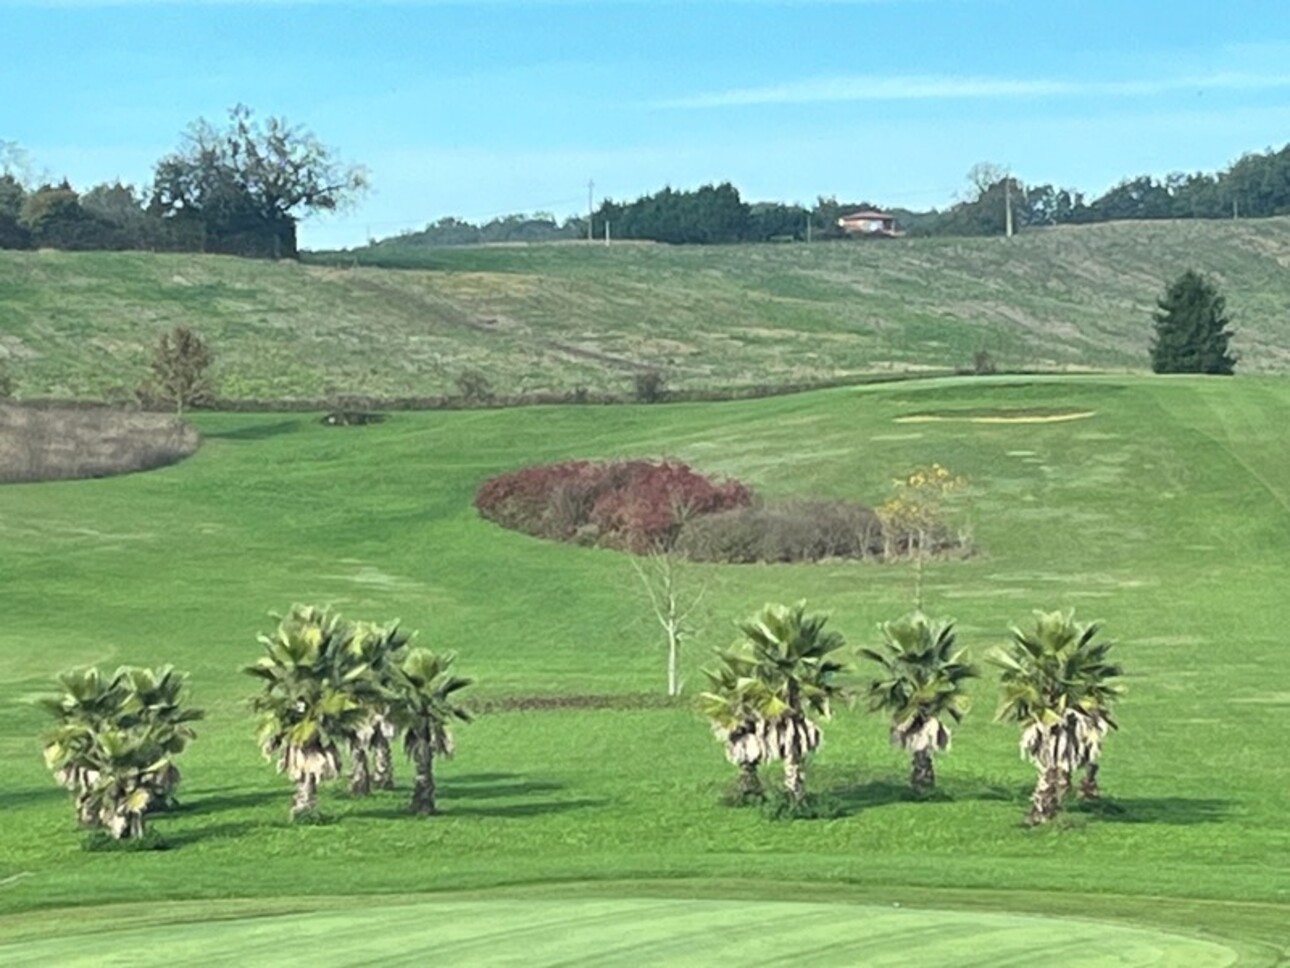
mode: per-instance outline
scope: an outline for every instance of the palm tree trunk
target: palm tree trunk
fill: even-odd
[[[389,739],[384,730],[385,725],[383,720],[376,724],[371,744],[372,758],[373,785],[378,789],[394,789],[394,782],[391,749]]]
[[[317,804],[317,777],[312,773],[307,773],[298,778],[291,808],[291,816],[294,820],[303,814],[315,811]]]
[[[428,743],[419,743],[415,751],[414,760],[416,774],[411,807],[414,813],[422,815],[431,815],[437,812],[435,800],[435,785],[433,775],[433,753]]]
[[[1027,824],[1032,826],[1048,822],[1056,817],[1060,806],[1061,770],[1053,765],[1040,770],[1040,775],[1031,799],[1031,806],[1026,818]]]
[[[910,780],[911,786],[917,791],[932,790],[935,786],[935,774],[933,756],[931,750],[925,749],[913,752]]]
[[[791,799],[795,801],[801,801],[805,794],[804,785],[803,766],[800,758],[795,755],[784,758],[784,783],[786,791]]]
[[[1071,774],[1069,770],[1058,768],[1057,773],[1056,797],[1059,806],[1063,802],[1071,787]]]
[[[82,791],[76,797],[76,814],[78,822],[84,826],[97,826],[99,822],[87,791]]]
[[[349,792],[353,795],[363,796],[370,793],[372,784],[371,773],[369,769],[368,750],[361,742],[356,741],[351,743],[351,767],[349,781]]]
[[[758,771],[758,764],[750,762],[739,764],[739,773],[736,785],[736,792],[741,799],[761,797],[764,792],[763,787]]]
[[[1079,788],[1081,798],[1087,800],[1100,800],[1100,788],[1098,782],[1099,765],[1091,761],[1087,766]]]

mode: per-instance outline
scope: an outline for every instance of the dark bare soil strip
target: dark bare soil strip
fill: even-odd
[[[552,711],[576,709],[595,710],[629,710],[671,708],[684,705],[683,701],[674,697],[652,694],[573,694],[569,695],[520,695],[478,700],[470,705],[471,712],[477,714],[520,711]]]

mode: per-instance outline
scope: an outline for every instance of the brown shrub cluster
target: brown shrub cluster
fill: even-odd
[[[624,460],[611,462],[575,461],[528,467],[489,479],[478,488],[474,503],[483,517],[508,528],[543,538],[643,552],[671,549],[695,561],[735,563],[817,561],[830,558],[882,558],[886,545],[882,520],[869,506],[841,500],[794,500],[762,505],[744,484],[731,480],[712,481],[679,461]]]
[[[486,480],[476,491],[475,506],[482,516],[502,526],[541,537],[641,552],[673,546],[683,520],[746,506],[753,500],[749,488],[734,480],[710,480],[680,461],[623,460],[610,462],[572,461],[524,468]]]
[[[0,482],[24,482],[106,476],[156,468],[177,462],[195,451],[200,440],[195,430],[174,417],[101,408],[52,409],[0,404]]]
[[[735,563],[817,561],[830,558],[860,558],[881,557],[884,549],[883,524],[873,510],[859,503],[837,500],[791,500],[777,503],[745,507],[688,520],[680,531],[676,545],[677,550],[694,561]]]

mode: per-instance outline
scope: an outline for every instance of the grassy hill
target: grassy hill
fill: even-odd
[[[1103,378],[953,379],[730,403],[398,414],[379,426],[333,430],[301,415],[198,414],[206,442],[193,458],[163,470],[102,480],[6,486],[0,510],[0,586],[5,589],[0,665],[0,961],[35,964],[87,956],[73,932],[121,928],[121,949],[159,956],[218,943],[192,926],[194,908],[170,902],[201,898],[200,921],[230,920],[228,957],[291,936],[358,938],[362,926],[464,919],[443,938],[455,944],[511,901],[484,891],[455,906],[390,908],[379,896],[542,884],[527,895],[576,920],[601,901],[598,936],[677,957],[722,938],[711,925],[679,940],[665,925],[680,909],[649,897],[859,902],[857,925],[880,907],[1057,915],[1157,928],[1231,950],[1180,955],[1144,936],[1131,964],[1276,963],[1290,944],[1290,786],[1284,782],[1284,718],[1290,698],[1284,615],[1290,547],[1290,382],[1275,378]],[[663,692],[664,650],[623,555],[535,540],[482,522],[469,505],[481,477],[533,460],[664,453],[746,480],[766,493],[881,499],[895,473],[935,459],[972,479],[965,502],[982,554],[929,567],[928,604],[958,619],[963,643],[978,658],[1035,608],[1075,607],[1084,619],[1101,618],[1128,671],[1130,688],[1102,763],[1107,804],[1036,831],[1020,826],[1033,771],[1017,757],[1016,728],[993,723],[995,674],[973,684],[974,707],[940,766],[941,796],[920,803],[905,792],[906,757],[888,746],[885,723],[857,709],[838,710],[808,781],[844,808],[838,819],[784,823],[717,804],[732,771],[703,722],[687,704],[497,710],[458,730],[458,758],[439,767],[442,816],[422,821],[406,815],[408,787],[360,801],[326,790],[327,825],[288,825],[289,784],[260,759],[244,700],[255,685],[237,669],[258,654],[254,635],[293,600],[330,602],[356,617],[401,618],[430,645],[455,650],[481,698]],[[183,764],[182,810],[155,820],[172,851],[133,854],[82,853],[69,804],[39,760],[40,713],[28,703],[72,663],[168,662],[190,671],[196,700],[210,712]],[[710,588],[684,670],[692,696],[708,649],[729,641],[731,623],[769,600],[807,599],[856,645],[872,644],[876,625],[909,607],[910,569],[862,562],[814,565],[702,567]],[[891,912],[871,930],[918,946],[929,936],[970,938],[979,964],[1031,944],[1097,965],[1103,949],[1063,950],[1090,933],[1043,922],[995,949],[1015,923],[939,915],[911,921]],[[810,930],[847,915],[815,908],[794,937],[829,963],[857,960],[842,929]],[[1061,423],[978,423],[963,411],[1044,405],[1089,415]],[[506,952],[532,938],[532,956],[567,950],[516,922]],[[137,906],[71,915],[36,910],[125,901]],[[790,923],[768,906],[739,938]],[[322,270],[252,266],[245,271],[301,280]],[[905,422],[933,410],[949,420]],[[246,920],[275,912],[303,920]]]
[[[884,243],[688,248],[641,244],[374,250],[313,256],[305,266],[188,255],[0,252],[0,349],[26,396],[100,396],[137,385],[158,331],[182,323],[207,335],[217,351],[221,391],[226,397],[317,399],[331,393],[406,396],[448,393],[463,370],[480,370],[503,394],[572,389],[623,392],[642,369],[661,369],[672,387],[689,388],[795,382],[865,373],[965,366],[976,349],[988,349],[1001,367],[1145,368],[1151,310],[1166,281],[1188,267],[1212,273],[1228,295],[1245,372],[1282,372],[1290,366],[1290,218],[1234,222],[1119,223],[1035,231],[1012,239],[908,239]]]

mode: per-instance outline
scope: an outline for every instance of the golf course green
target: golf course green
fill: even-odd
[[[0,486],[0,964],[581,964],[812,963],[919,964],[1276,965],[1290,957],[1290,791],[1285,768],[1290,685],[1285,616],[1290,577],[1290,382],[1281,377],[949,378],[727,403],[396,413],[377,426],[325,428],[315,414],[193,414],[204,443],[190,459],[160,470],[109,478]],[[665,646],[636,576],[623,553],[543,541],[484,522],[470,504],[481,479],[520,466],[566,458],[669,457],[744,481],[762,495],[885,500],[895,477],[935,460],[969,480],[951,506],[976,551],[968,558],[930,562],[923,584],[928,612],[953,619],[974,662],[1040,609],[1102,621],[1128,684],[1102,758],[1102,802],[1078,805],[1042,829],[1021,825],[1035,771],[1018,756],[1016,726],[993,722],[998,676],[987,666],[928,797],[908,790],[908,757],[888,744],[888,724],[859,704],[839,706],[807,768],[807,787],[832,806],[825,818],[783,822],[720,802],[735,773],[693,703],[711,654],[763,603],[805,600],[855,647],[875,644],[878,625],[912,609],[915,577],[909,564],[692,565],[689,577],[707,590],[682,655],[683,697],[665,698]],[[355,619],[401,620],[426,646],[458,653],[456,671],[477,681],[463,694],[485,711],[456,730],[456,758],[436,763],[440,815],[409,815],[410,769],[399,757],[396,790],[350,798],[341,782],[321,792],[321,823],[289,823],[290,783],[261,758],[247,701],[257,685],[239,670],[259,654],[256,639],[294,602],[329,604]],[[51,692],[60,669],[87,664],[172,664],[190,674],[193,702],[208,712],[180,763],[179,807],[149,820],[168,850],[85,851],[69,799],[40,760],[45,715],[31,700]],[[913,414],[1011,414],[1079,415],[1079,419],[908,419]],[[859,659],[846,683],[861,687],[866,671]]]
[[[166,966],[178,963],[229,966],[270,963],[285,966],[376,964],[414,966],[433,960],[448,964],[680,966],[742,962],[764,965],[798,965],[806,957],[817,966],[902,966],[910,963],[979,966],[1062,964],[1215,968],[1236,963],[1234,950],[1210,941],[1092,921],[826,903],[738,900],[500,898],[487,900],[457,900],[450,896],[417,902],[367,903],[354,910],[323,909],[276,915],[224,914],[219,906],[192,904],[167,906],[165,920],[117,928],[96,923],[91,938],[72,930],[72,937],[0,943],[0,962],[11,968],[32,968],[55,963],[67,966]],[[86,942],[79,952],[74,940],[78,935]]]

